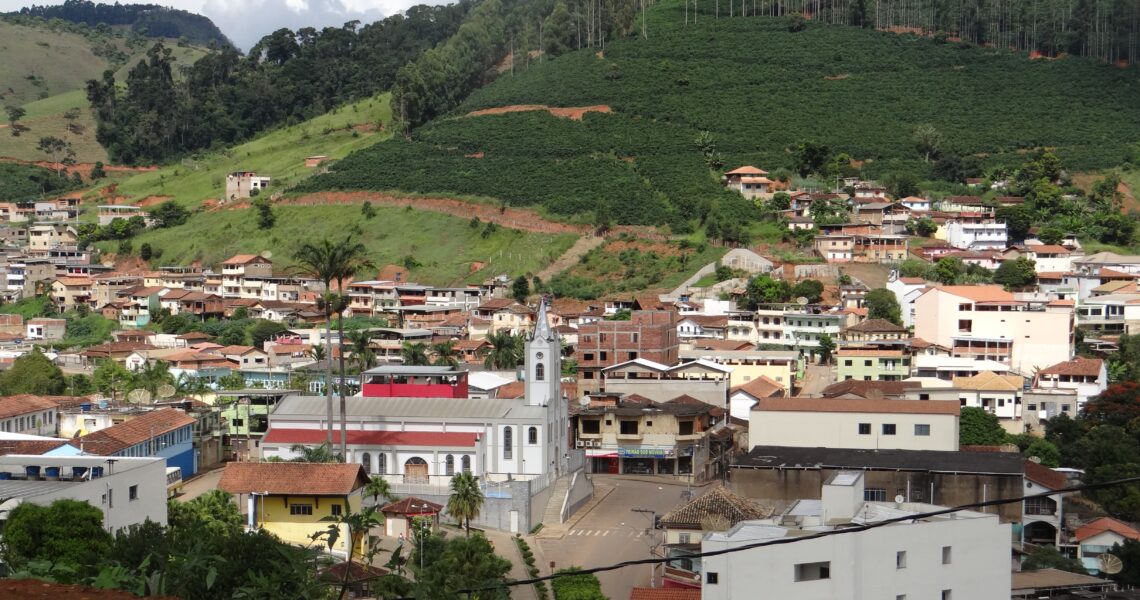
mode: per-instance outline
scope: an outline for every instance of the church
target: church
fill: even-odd
[[[525,344],[525,395],[514,399],[468,398],[468,372],[447,366],[382,366],[363,373],[361,393],[346,399],[347,429],[347,462],[361,464],[369,475],[381,475],[396,487],[408,484],[446,487],[455,473],[470,472],[489,482],[540,479],[547,483],[568,472],[569,463],[567,399],[561,395],[561,341],[549,326],[545,301],[540,307],[535,331]],[[290,449],[295,445],[316,446],[326,441],[329,423],[325,396],[294,395],[284,398],[269,416],[269,427],[261,442],[262,459],[277,457],[288,460],[297,455]],[[340,445],[339,401],[334,399],[334,449]]]

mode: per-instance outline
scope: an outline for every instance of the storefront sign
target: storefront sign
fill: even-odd
[[[622,447],[618,449],[620,457],[625,458],[673,458],[676,453],[674,448],[630,447]]]

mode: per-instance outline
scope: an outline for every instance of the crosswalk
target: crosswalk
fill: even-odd
[[[606,529],[572,529],[566,533],[565,537],[593,537],[636,538],[643,537],[644,532],[625,528],[608,528]]]

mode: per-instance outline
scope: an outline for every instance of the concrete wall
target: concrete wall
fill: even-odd
[[[591,500],[594,494],[594,487],[591,478],[587,476],[584,470],[574,473],[571,477],[571,483],[568,491],[568,495],[566,518],[574,514]]]
[[[545,512],[556,486],[551,484],[530,498],[529,509],[529,518],[528,527],[521,533],[527,533],[534,526],[542,522]]]
[[[837,448],[928,450],[957,451],[959,428],[957,415],[941,414],[877,413],[788,411],[753,410],[750,417],[749,446],[829,447]],[[929,425],[929,435],[916,435],[915,425]],[[895,424],[895,435],[884,434],[883,425]],[[862,435],[859,431],[859,424],[870,424],[870,433]]]
[[[948,474],[919,471],[864,471],[864,489],[884,489],[889,502],[896,495],[903,495],[908,501],[933,503],[948,506],[952,506],[1004,497],[1016,497],[1024,494],[1022,474]],[[838,469],[767,469],[733,468],[731,472],[731,488],[738,494],[777,506],[799,499],[819,498],[822,484]],[[1021,505],[1015,503],[989,508],[986,512],[996,512],[1003,522],[1021,522]],[[930,494],[933,486],[933,500]]]

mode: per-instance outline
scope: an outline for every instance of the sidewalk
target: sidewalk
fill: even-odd
[[[590,501],[574,513],[566,522],[559,524],[544,524],[543,528],[534,536],[528,536],[529,538],[550,539],[560,539],[581,520],[606,499],[615,489],[614,485],[604,481],[600,481],[596,478],[592,480],[594,487],[594,494]],[[536,560],[538,555],[536,550]]]
[[[496,554],[510,561],[512,565],[511,569],[507,576],[510,580],[521,580],[530,578],[521,554],[512,534],[505,532],[490,529],[484,530],[484,534],[494,545]],[[514,600],[538,600],[537,593],[532,584],[510,586],[510,597]],[[532,537],[524,536],[535,555],[536,565],[542,570],[541,556]]]

